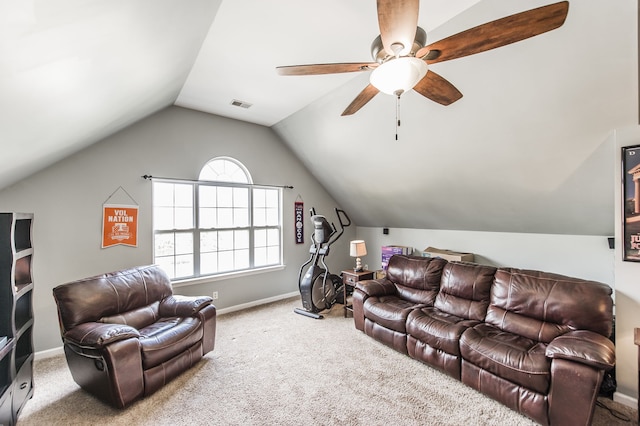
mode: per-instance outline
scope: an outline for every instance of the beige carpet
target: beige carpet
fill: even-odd
[[[531,421],[438,371],[386,347],[355,329],[351,318],[342,318],[342,305],[337,305],[321,321],[294,314],[292,309],[300,304],[296,298],[248,310],[219,316],[216,349],[200,363],[153,395],[124,410],[117,410],[101,403],[83,391],[73,382],[62,356],[38,361],[35,367],[35,393],[24,409],[17,425],[84,425],[94,424],[127,425],[458,425],[532,425]],[[595,425],[636,425],[634,410],[605,399],[605,404],[634,419],[630,422],[618,420],[603,408],[597,407]]]

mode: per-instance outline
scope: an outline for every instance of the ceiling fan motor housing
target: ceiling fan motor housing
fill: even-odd
[[[386,52],[383,45],[382,40],[379,34],[372,43],[371,48],[371,53],[373,60],[380,64],[384,63],[390,59],[395,57],[395,52]],[[414,42],[409,54],[406,56],[415,56],[416,52],[425,46],[427,38],[426,32],[421,27],[417,27]]]

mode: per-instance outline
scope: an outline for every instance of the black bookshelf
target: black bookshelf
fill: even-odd
[[[33,394],[33,323],[33,280],[32,275],[33,254],[32,237],[33,215],[21,213],[0,213],[0,425],[7,426],[16,424],[20,411]]]

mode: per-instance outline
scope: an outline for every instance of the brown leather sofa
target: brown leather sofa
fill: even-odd
[[[190,297],[173,295],[171,284],[166,274],[156,266],[145,266],[115,272],[84,279],[53,288],[53,294],[57,304],[60,327],[67,362],[73,378],[82,388],[115,407],[122,408],[136,400],[153,393],[169,381],[198,362],[203,356],[214,348],[216,321],[216,309],[210,297]]]
[[[467,263],[449,262],[439,258],[426,258],[396,255],[390,259],[386,278],[358,282],[353,294],[354,326],[384,344],[440,370],[541,424],[562,425],[587,425],[591,422],[600,385],[605,371],[614,367],[615,349],[610,339],[613,323],[612,289],[605,284],[537,271],[503,268]]]

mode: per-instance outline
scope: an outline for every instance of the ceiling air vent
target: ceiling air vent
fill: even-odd
[[[231,105],[238,107],[240,107],[246,109],[250,108],[253,105],[250,103],[246,102],[234,99],[234,100],[231,101]]]

